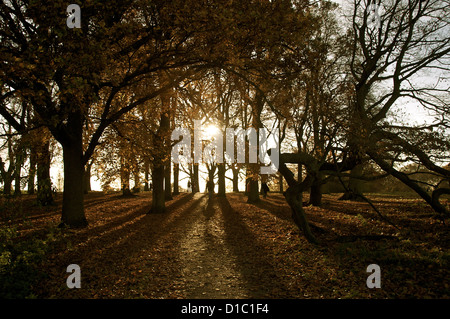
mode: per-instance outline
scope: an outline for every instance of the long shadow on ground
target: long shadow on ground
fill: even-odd
[[[138,208],[112,223],[100,227],[101,229],[78,239],[78,243],[67,252],[61,252],[59,257],[55,256],[46,267],[57,267],[56,277],[49,278],[48,289],[44,288],[42,292],[43,297],[62,286],[57,283],[66,278],[65,267],[70,264],[77,264],[82,268],[83,289],[63,290],[58,292],[62,297],[77,298],[84,298],[151,297],[152,289],[161,294],[168,293],[163,286],[159,291],[153,287],[165,285],[158,280],[167,276],[176,276],[176,267],[166,261],[175,262],[169,255],[171,247],[176,238],[163,239],[177,234],[173,230],[184,224],[190,211],[200,204],[202,197],[197,198],[186,207],[182,207],[192,199],[193,195],[185,195],[168,206],[165,214],[147,214],[148,206]],[[165,280],[170,284],[170,278]],[[53,282],[54,287],[49,287]]]
[[[278,273],[265,255],[265,249],[258,244],[258,240],[245,224],[240,214],[232,208],[227,198],[217,198],[223,213],[227,245],[232,251],[236,257],[236,261],[249,292],[249,298],[278,298],[280,291],[288,291],[283,280],[280,280]]]

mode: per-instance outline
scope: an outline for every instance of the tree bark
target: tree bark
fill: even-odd
[[[21,176],[20,172],[21,164],[20,166],[17,162],[14,174],[14,195],[17,196],[21,195]]]
[[[179,195],[179,165],[178,163],[174,163],[173,174],[174,178],[173,176],[173,195]]]
[[[150,190],[149,183],[149,174],[150,166],[149,159],[146,157],[145,156],[144,163],[144,180],[145,178],[144,185],[144,191],[148,191]]]
[[[292,217],[297,226],[303,231],[305,237],[309,242],[314,244],[318,244],[318,242],[311,230],[304,211],[303,208],[302,202],[298,200],[299,196],[298,195],[299,189],[295,188],[288,187],[288,188],[284,194],[287,202],[291,209],[292,213]]]
[[[171,163],[172,162],[168,161],[164,168],[164,197],[166,201],[168,201],[173,200],[171,182]]]
[[[259,184],[258,180],[260,168],[260,163],[251,163],[249,164],[251,175],[249,182],[249,191],[247,203],[255,203],[260,201],[259,192]],[[260,91],[256,91],[254,103],[252,105],[252,126],[257,132],[257,149],[259,153],[259,129],[262,128],[261,117],[261,113],[264,105],[264,101],[262,93]]]
[[[16,150],[15,162],[14,177],[15,184],[14,191],[14,195],[16,196],[21,195],[21,169],[24,161],[25,153],[25,148],[21,145],[22,141],[18,141],[19,145],[17,145]]]
[[[215,172],[216,168],[216,165],[214,164],[212,164],[210,168],[208,170],[208,180],[212,182],[212,193],[215,193],[214,188],[215,190],[214,177]],[[205,192],[208,192],[208,186],[206,183]]]
[[[85,217],[83,200],[84,200],[83,180],[84,172],[83,157],[82,138],[81,133],[78,139],[63,144],[64,178],[64,188],[62,214],[62,224],[75,228],[87,227],[88,223]]]
[[[292,217],[295,223],[303,232],[305,237],[309,242],[314,244],[318,244],[318,241],[313,234],[311,230],[304,211],[302,202],[299,198],[298,193],[303,191],[311,185],[312,181],[312,177],[308,174],[304,181],[300,182],[296,181],[293,174],[287,167],[284,163],[280,163],[279,171],[286,180],[288,184],[288,188],[284,194],[287,202],[291,209],[292,213]]]
[[[314,179],[311,185],[310,191],[310,195],[309,204],[318,207],[320,207],[322,202],[322,185],[323,187],[322,181],[322,177],[320,173],[314,178]]]
[[[218,196],[222,196],[222,197],[226,196],[226,192],[225,173],[226,173],[225,164],[223,163],[219,164],[218,165]]]
[[[164,185],[164,165],[161,163],[154,163],[152,171],[152,184],[153,188],[152,195],[152,205],[150,213],[165,213]]]
[[[194,164],[193,167],[193,178],[191,182],[192,186],[192,193],[196,193],[199,192],[199,166],[198,164]]]
[[[67,123],[60,128],[53,128],[52,132],[55,137],[61,144],[63,151],[64,175],[64,185],[63,200],[61,222],[61,226],[68,226],[74,228],[79,228],[86,227],[88,223],[85,216],[84,207],[84,167],[87,162],[84,157],[83,144],[83,131],[84,117],[79,107],[73,112],[68,114]],[[50,167],[50,156],[45,157],[48,161],[48,168]],[[66,106],[66,109],[74,109],[73,106]],[[46,169],[45,174],[50,172]],[[48,155],[48,144],[46,148]]]
[[[122,158],[121,161],[120,173],[121,183],[121,189],[123,196],[127,196],[131,195],[130,184],[130,171],[129,167],[126,162],[127,160],[124,158]]]
[[[137,193],[140,192],[141,183],[140,178],[139,166],[136,162],[135,165],[133,167],[133,176],[134,182],[133,193]]]
[[[170,107],[167,96],[161,96],[161,105],[160,124],[156,134],[154,146],[152,178],[153,189],[152,196],[152,206],[150,212],[153,213],[164,213],[166,209],[165,206],[165,183],[167,186],[165,170],[165,165],[167,160],[166,155],[170,153],[170,148],[168,148],[166,143],[171,143],[169,134],[170,126],[170,118],[168,112]],[[169,190],[170,188],[170,174],[169,176]]]
[[[28,194],[34,194],[35,192],[35,186],[36,166],[36,155],[34,147],[31,147],[30,150],[30,164],[28,178],[28,184],[27,188]]]
[[[283,193],[284,192],[283,177],[280,173],[279,176],[279,189],[280,193]]]
[[[250,174],[248,166],[246,169],[245,184],[244,195],[247,196],[248,196],[249,192],[250,182]]]
[[[233,181],[232,179],[233,185],[233,192],[239,192],[239,168],[234,168],[234,166],[232,170],[233,174]]]
[[[91,169],[92,165],[91,163],[87,163],[85,168],[84,175],[84,191],[83,189],[84,194],[88,194],[91,190]]]
[[[439,197],[443,194],[450,193],[450,190],[446,189],[434,191],[431,196],[421,187],[414,181],[410,179],[407,175],[395,169],[389,164],[382,159],[378,157],[375,152],[366,152],[385,172],[389,173],[396,178],[402,182],[413,190],[420,196],[438,213],[446,216],[450,216],[450,214],[446,207],[439,202]]]
[[[15,157],[13,151],[13,147],[11,138],[9,138],[7,142],[8,147],[8,151],[9,165],[7,171],[5,165],[1,159],[1,157],[0,156],[0,160],[1,178],[2,176],[4,186],[3,187],[3,194],[6,195],[11,195],[12,187],[12,182],[14,173],[15,163]],[[9,133],[11,133],[11,129],[9,126]]]
[[[6,195],[11,195],[12,187],[12,176],[8,175],[10,176],[4,176],[3,178],[3,182],[4,186],[3,187],[3,194]]]
[[[297,179],[298,181],[302,181],[303,179],[303,168],[302,164],[298,163],[297,168]],[[302,202],[303,204],[303,193],[301,190],[298,194],[298,200]],[[281,176],[281,181],[283,181],[282,177]]]
[[[340,200],[362,201],[362,197],[359,195],[363,195],[361,187],[362,185],[362,180],[357,177],[362,177],[363,169],[363,165],[361,164],[357,164],[356,166],[352,168],[350,175],[348,186],[348,188],[345,192],[339,199]]]
[[[249,190],[247,203],[256,203],[260,201],[259,192],[259,183],[257,179],[256,180],[252,178],[251,178],[249,182]]]
[[[40,129],[38,133],[41,138],[37,141],[37,145],[36,149],[37,153],[37,182],[38,186],[37,193],[37,199],[39,204],[43,206],[50,205],[54,203],[51,185],[50,169],[51,159],[49,148],[50,144],[50,140],[48,132],[44,129]],[[83,174],[81,172],[81,177]]]

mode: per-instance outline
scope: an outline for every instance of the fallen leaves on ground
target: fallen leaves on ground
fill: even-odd
[[[132,197],[123,197],[118,194],[104,194],[92,192],[85,199],[85,209],[89,227],[80,230],[64,229],[53,239],[51,248],[37,267],[42,276],[32,284],[32,296],[46,298],[449,298],[449,227],[433,217],[433,211],[418,199],[375,195],[369,196],[383,215],[395,224],[397,228],[386,222],[365,202],[337,201],[338,195],[324,195],[322,207],[306,206],[305,210],[314,232],[321,244],[317,246],[309,244],[292,221],[290,210],[281,194],[271,193],[257,204],[249,204],[242,193],[233,193],[209,200],[205,194],[181,194],[168,201],[166,214],[148,214],[151,203],[151,193],[145,192]],[[13,218],[8,218],[4,210],[2,227],[14,227],[18,234],[16,241],[30,240],[46,234],[58,224],[62,201],[58,197],[54,207],[36,207],[32,196],[22,196],[7,205],[16,208]],[[68,289],[66,267],[71,264],[78,264],[81,269],[82,289]],[[381,268],[381,289],[369,289],[366,285],[367,274],[366,269],[369,264],[378,264]]]

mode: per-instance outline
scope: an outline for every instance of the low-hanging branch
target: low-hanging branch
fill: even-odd
[[[367,154],[385,171],[398,179],[413,190],[419,195],[438,213],[448,217],[450,214],[446,208],[439,201],[439,197],[444,194],[450,193],[450,189],[446,188],[440,188],[433,191],[431,196],[421,187],[415,182],[409,178],[407,174],[398,171],[382,159],[374,152],[368,151]]]

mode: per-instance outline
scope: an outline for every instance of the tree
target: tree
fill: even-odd
[[[155,138],[153,143],[152,162],[152,185],[153,185],[151,213],[165,213],[165,206],[166,194],[171,191],[170,180],[170,165],[166,165],[170,162],[171,147],[170,146],[170,121],[171,117],[170,115],[171,111],[170,95],[164,94],[160,98],[159,125],[156,131]]]
[[[8,137],[5,143],[0,149],[2,151],[5,147],[7,151],[7,157],[9,162],[8,164],[8,168],[6,168],[6,164],[3,160],[0,155],[0,173],[1,179],[3,183],[3,195],[11,195],[12,186],[12,182],[14,171],[16,167],[15,162],[15,153],[13,148],[13,144],[12,137]],[[11,129],[12,128],[8,127],[8,135],[12,134],[11,133]]]
[[[0,79],[2,86],[0,113],[19,132],[22,128],[15,117],[4,103],[9,96],[18,96],[29,101],[42,124],[48,127],[52,134],[62,146],[64,166],[64,190],[62,216],[62,223],[74,227],[81,227],[87,225],[83,205],[83,179],[84,167],[98,144],[105,129],[130,110],[169,89],[186,77],[183,70],[163,86],[155,86],[155,80],[150,77],[163,69],[175,69],[183,66],[199,64],[200,54],[205,47],[206,38],[196,33],[215,25],[204,22],[205,10],[193,1],[191,7],[179,2],[152,1],[147,3],[136,1],[99,1],[83,4],[81,29],[67,29],[65,15],[67,3],[63,1],[53,1],[51,10],[39,1],[33,2],[14,0],[0,4],[1,28],[1,41],[0,54],[1,66]],[[83,148],[83,127],[92,109],[96,109],[95,128],[87,147]],[[134,94],[124,103],[118,103],[123,92],[133,87]],[[185,18],[175,15],[181,6],[192,13]],[[147,83],[144,89],[139,90],[139,80]]]
[[[448,211],[438,200],[443,193],[450,193],[450,189],[434,189],[431,194],[418,183],[396,168],[398,161],[413,161],[421,164],[434,173],[446,179],[450,177],[449,171],[442,168],[439,164],[448,160],[449,138],[445,132],[448,128],[448,87],[439,78],[449,71],[450,40],[445,33],[449,26],[449,18],[448,1],[427,1],[411,0],[409,1],[396,1],[378,2],[380,22],[379,26],[371,25],[365,5],[359,1],[354,2],[352,18],[352,58],[350,64],[354,85],[354,98],[352,107],[357,117],[354,122],[357,128],[349,139],[358,144],[359,152],[367,155],[385,171],[391,174],[416,192],[438,212],[448,216]],[[412,103],[432,113],[435,119],[429,124],[398,124],[388,118],[394,112],[399,102],[404,103]],[[367,6],[376,2],[368,1]]]

